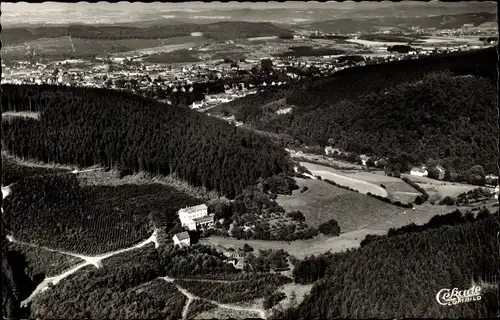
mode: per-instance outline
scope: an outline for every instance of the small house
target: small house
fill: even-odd
[[[422,177],[426,177],[428,174],[428,172],[425,167],[415,167],[410,170],[410,175]]]
[[[440,165],[438,165],[434,168],[436,168],[436,171],[437,169],[439,173],[438,178],[439,180],[443,180],[445,175],[445,169]]]
[[[175,244],[181,246],[185,245],[190,246],[190,237],[188,232],[181,232],[183,233],[178,233],[173,236],[174,245]]]

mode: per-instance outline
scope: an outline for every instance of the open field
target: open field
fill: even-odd
[[[342,232],[355,230],[371,222],[375,222],[389,217],[402,211],[401,208],[391,205],[365,195],[337,187],[320,180],[306,179],[297,178],[296,180],[300,188],[307,186],[308,190],[302,193],[298,190],[294,191],[291,196],[278,195],[277,201],[287,212],[294,211],[301,211],[306,218],[306,224],[317,227],[320,224],[333,218],[338,222]]]
[[[379,185],[384,185],[392,198],[396,201],[404,203],[414,202],[415,198],[420,194],[420,192],[402,180],[398,178],[388,176],[387,177],[383,171],[373,171],[369,172],[365,171],[341,171],[342,174],[353,178],[373,183]]]
[[[256,250],[262,249],[263,250],[271,249],[276,250],[282,249],[288,252],[297,258],[302,259],[307,256],[314,254],[320,254],[328,251],[335,252],[340,252],[352,248],[357,248],[366,235],[370,234],[385,235],[390,228],[398,228],[413,223],[420,225],[424,224],[437,214],[444,214],[449,213],[459,208],[463,211],[469,210],[475,206],[462,207],[433,205],[426,203],[423,205],[417,206],[413,209],[406,209],[395,207],[400,212],[395,212],[391,214],[386,214],[386,218],[372,219],[359,219],[359,222],[366,221],[366,225],[360,225],[357,230],[350,231],[342,233],[337,237],[329,237],[321,235],[309,240],[299,240],[291,242],[279,241],[247,240],[238,240],[233,238],[214,236],[201,240],[201,243],[211,245],[226,247],[241,248],[246,243],[251,246]],[[485,204],[478,204],[477,207],[481,207]],[[342,227],[341,220],[338,224]],[[487,205],[491,207],[491,203]],[[376,199],[368,198],[377,201]]]
[[[2,54],[7,57],[22,57],[27,53],[38,55],[42,54],[46,55],[70,52],[81,54],[93,54],[132,53],[143,50],[157,48],[164,48],[156,50],[159,52],[166,52],[175,48],[202,44],[206,42],[207,38],[201,37],[187,36],[164,39],[124,39],[116,40],[94,39],[84,39],[65,36],[54,38],[42,38],[21,44],[7,46],[2,48]]]
[[[65,52],[69,52],[73,51],[70,38],[71,37],[65,36],[64,37],[52,38],[42,38],[20,44],[2,47],[2,57],[8,57],[17,56],[21,57],[28,53],[35,54],[40,53]]]
[[[414,176],[407,174],[403,174],[402,176],[406,177],[413,181],[417,183],[426,190],[429,195],[429,201],[437,201],[447,196],[453,197],[457,197],[459,194],[478,188],[478,186],[460,183],[443,181],[433,179],[426,177],[422,177]],[[490,188],[492,192],[493,192],[493,188]]]
[[[314,175],[319,175],[324,179],[328,179],[333,181],[339,185],[349,187],[362,193],[370,193],[384,197],[388,197],[388,192],[377,184],[370,182],[343,175],[339,171],[329,167],[325,166],[318,165],[305,162],[301,162],[300,164],[305,167]]]

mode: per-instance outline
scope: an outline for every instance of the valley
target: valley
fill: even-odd
[[[2,311],[5,319],[229,319],[446,318],[494,318],[499,311],[497,286],[499,217],[497,95],[498,28],[493,3],[349,4],[329,3],[244,4],[247,8],[221,4],[224,10],[208,4],[125,4],[119,9],[113,4],[40,4],[2,4],[4,24],[2,31],[2,179]],[[440,292],[455,289],[476,292],[473,300],[444,295],[451,306],[441,307]]]

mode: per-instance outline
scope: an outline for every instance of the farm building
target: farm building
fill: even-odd
[[[415,167],[410,170],[410,175],[418,176],[423,177],[427,176],[428,174],[428,172],[425,167]]]
[[[173,236],[173,240],[175,245],[183,246],[184,245],[190,246],[190,237],[188,232],[181,232],[183,233],[178,233]]]
[[[194,207],[183,208],[178,211],[180,221],[182,226],[186,227],[190,230],[197,230],[198,227],[205,228],[213,226],[214,219],[213,215],[208,215],[208,207],[204,204],[193,206]]]

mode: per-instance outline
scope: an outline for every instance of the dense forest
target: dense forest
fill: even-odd
[[[11,152],[22,158],[33,158],[46,162],[54,162],[88,167],[96,164],[109,167],[117,167],[125,172],[147,171],[153,174],[174,174],[195,186],[202,186],[231,198],[238,194],[248,185],[255,183],[259,177],[265,178],[281,172],[293,172],[286,152],[267,138],[247,130],[238,129],[228,123],[185,108],[176,108],[128,93],[108,90],[51,86],[27,86],[3,85],[2,106],[4,111],[18,111],[22,110],[41,111],[40,120],[14,119],[3,124],[2,144]]]
[[[158,39],[185,36],[189,36],[195,32],[202,32],[204,37],[216,40],[226,40],[233,39],[266,36],[291,35],[291,31],[276,26],[270,23],[260,22],[256,23],[236,21],[226,21],[200,25],[187,23],[169,25],[168,27],[162,26],[137,27],[117,26],[97,26],[81,25],[59,26],[48,26],[29,28],[25,27],[3,28],[1,38],[4,45],[10,45],[40,38],[51,38],[65,36],[70,36],[75,38],[92,39]]]
[[[497,233],[500,229],[497,215],[483,215],[472,221],[457,224],[453,226],[445,225],[383,238],[357,249],[335,254],[328,253],[315,257],[309,257],[297,264],[294,270],[295,282],[308,283],[318,280],[311,292],[297,309],[293,318],[297,319],[328,318],[391,318],[416,317],[453,318],[457,317],[470,318],[493,317],[498,314],[498,277],[497,272],[499,267]],[[471,287],[475,283],[482,287],[482,299],[478,302],[463,303],[451,308],[442,307],[435,302],[435,293],[444,288],[455,288],[466,289]]]
[[[482,165],[487,172],[497,172],[496,160],[498,140],[496,103],[497,99],[497,78],[496,67],[497,55],[494,48],[476,51],[435,56],[420,59],[350,68],[336,73],[332,78],[302,83],[302,89],[297,86],[289,87],[276,98],[269,94],[259,95],[236,100],[223,107],[224,112],[235,114],[237,120],[266,131],[291,135],[293,139],[305,144],[323,146],[332,144],[346,151],[388,157],[406,156],[413,159],[416,164],[432,159],[439,160],[448,167],[457,170],[466,170],[476,164]],[[275,115],[276,109],[290,107],[294,110],[290,114]],[[270,108],[277,100],[282,101],[278,107]],[[284,101],[280,100],[282,96],[286,97]]]
[[[80,186],[76,176],[72,174],[58,175],[33,175],[17,181],[11,186],[12,192],[3,202],[4,213],[1,218],[9,234],[19,240],[51,248],[91,255],[107,252],[131,246],[148,238],[155,227],[169,230],[173,228],[178,220],[176,212],[184,206],[199,204],[200,200],[191,197],[171,187],[159,184],[107,186]]]

